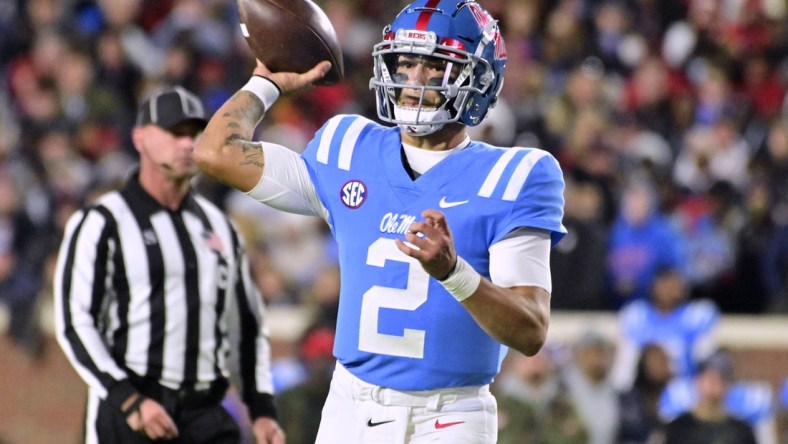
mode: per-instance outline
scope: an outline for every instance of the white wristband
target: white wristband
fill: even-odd
[[[253,75],[250,79],[241,89],[241,90],[250,92],[256,96],[263,104],[266,112],[270,108],[278,98],[281,92],[278,86],[274,82],[267,78],[257,75]]]
[[[481,280],[481,275],[466,261],[461,257],[458,256],[455,268],[447,278],[439,282],[454,298],[461,302],[471,296],[479,287]]]

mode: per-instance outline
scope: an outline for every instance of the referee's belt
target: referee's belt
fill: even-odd
[[[199,390],[191,387],[187,387],[178,389],[172,389],[161,385],[158,381],[151,378],[131,376],[130,380],[137,390],[145,396],[154,399],[168,409],[178,410],[203,408],[220,404],[226,394],[228,387],[228,382],[224,377],[213,381],[204,389]]]

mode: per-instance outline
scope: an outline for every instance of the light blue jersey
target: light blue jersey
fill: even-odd
[[[359,116],[342,115],[331,119],[319,130],[302,155],[320,199],[329,212],[328,221],[338,244],[342,284],[334,352],[339,362],[357,377],[372,384],[403,390],[420,390],[488,384],[499,370],[503,346],[483,331],[466,310],[434,279],[425,272],[418,261],[397,250],[394,239],[402,239],[412,223],[421,219],[421,213],[429,207],[444,212],[453,235],[457,252],[485,277],[489,278],[489,247],[517,228],[531,227],[551,232],[553,245],[563,236],[563,178],[556,160],[545,151],[531,148],[500,148],[481,143],[473,143],[443,160],[417,179],[412,181],[402,164],[400,129],[384,127]]]
[[[661,345],[672,359],[676,376],[686,378],[692,377],[695,372],[699,359],[695,354],[698,343],[709,335],[718,323],[720,316],[718,308],[708,300],[698,300],[685,303],[668,313],[661,312],[651,303],[641,300],[636,300],[625,306],[621,311],[619,318],[621,328],[626,337],[641,349],[649,343],[657,343]]]

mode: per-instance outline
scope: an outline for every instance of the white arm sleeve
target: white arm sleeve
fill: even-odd
[[[328,221],[328,211],[319,199],[304,161],[297,153],[281,145],[265,142],[259,142],[264,153],[265,165],[263,175],[257,185],[246,194],[260,202],[277,209],[287,212],[320,217]]]
[[[492,283],[501,287],[507,288],[517,286],[536,286],[545,289],[549,294],[552,290],[551,273],[549,264],[551,243],[550,234],[542,230],[522,229],[515,231],[505,238],[490,247],[490,274]]]

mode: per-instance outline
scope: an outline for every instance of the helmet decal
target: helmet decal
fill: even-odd
[[[491,15],[475,2],[473,2],[468,4],[472,14],[481,28],[487,30],[490,24],[495,22]],[[492,38],[495,43],[495,51],[494,56],[496,60],[505,60],[507,57],[505,46],[501,33],[497,26],[492,29]]]
[[[415,29],[420,30],[426,30],[428,26],[429,21],[432,15],[435,11],[434,7],[435,8],[440,4],[440,0],[429,0],[424,7],[424,9],[419,16],[416,23]]]

